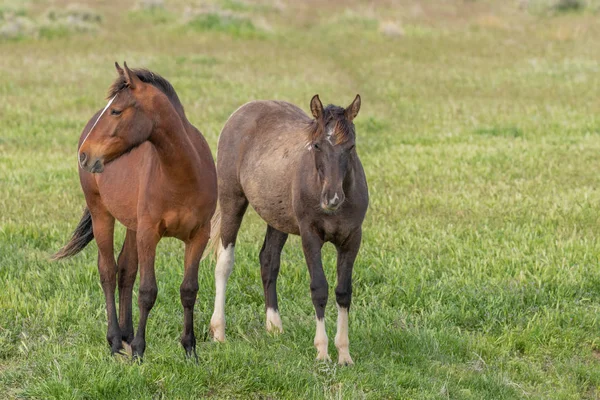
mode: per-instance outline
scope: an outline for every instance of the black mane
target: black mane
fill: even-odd
[[[132,69],[131,71],[143,82],[153,85],[164,93],[171,102],[178,112],[180,112],[183,117],[184,113],[184,109],[173,86],[163,77],[146,69]],[[114,97],[118,92],[127,87],[125,76],[120,75],[113,83],[110,87],[108,93],[108,99]]]

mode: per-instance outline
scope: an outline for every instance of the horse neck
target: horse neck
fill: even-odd
[[[188,180],[195,177],[196,166],[198,163],[196,159],[198,156],[194,149],[193,144],[188,135],[186,128],[187,122],[173,109],[161,113],[159,119],[160,123],[155,128],[150,136],[149,140],[156,148],[161,164],[162,169],[170,175]]]

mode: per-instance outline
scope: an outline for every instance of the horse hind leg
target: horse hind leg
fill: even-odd
[[[117,274],[117,266],[114,257],[113,239],[115,219],[103,208],[97,206],[89,208],[92,215],[94,237],[96,240],[98,248],[98,267],[101,284],[105,297],[108,325],[106,338],[111,348],[112,355],[122,350],[122,337],[117,318],[115,299],[115,294]]]
[[[118,268],[119,304],[119,324],[122,335],[123,344],[126,349],[132,341],[134,337],[134,331],[132,317],[132,293],[138,269],[138,258],[136,240],[136,232],[131,230],[127,230],[124,243],[117,262]]]
[[[193,327],[193,313],[199,287],[198,282],[198,270],[200,261],[209,239],[210,227],[206,226],[197,233],[190,241],[186,243],[185,254],[185,264],[184,277],[180,289],[180,296],[182,305],[184,309],[184,327],[181,339],[181,343],[185,350],[188,357],[194,356],[197,361],[196,348],[196,340]]]
[[[234,261],[234,249],[237,236],[242,220],[248,205],[248,201],[243,195],[232,197],[227,197],[226,201],[222,200],[224,197],[221,191],[219,202],[221,217],[220,225],[216,233],[215,240],[221,240],[218,244],[217,261],[215,269],[215,289],[216,293],[215,298],[214,311],[210,323],[210,330],[215,341],[221,342],[225,342],[225,302],[227,281],[233,269]]]
[[[265,239],[260,254],[261,275],[264,289],[266,314],[266,328],[268,332],[279,333],[283,332],[282,324],[279,313],[277,299],[276,284],[280,267],[280,260],[281,252],[289,234],[287,234],[276,229],[269,225],[266,232]]]

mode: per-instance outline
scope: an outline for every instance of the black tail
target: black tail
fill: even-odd
[[[78,253],[86,247],[94,238],[91,215],[88,209],[85,207],[84,213],[73,234],[68,244],[67,244],[58,252],[52,256],[52,260],[58,260],[72,256]]]

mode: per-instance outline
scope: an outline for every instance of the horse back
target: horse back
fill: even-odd
[[[225,125],[219,139],[217,163],[219,194],[227,196],[242,195],[246,197],[250,204],[265,221],[277,229],[289,233],[298,233],[298,225],[293,210],[293,189],[296,170],[302,154],[307,151],[308,136],[305,132],[312,120],[301,109],[289,103],[277,101],[254,101],[244,105],[234,112]]]

